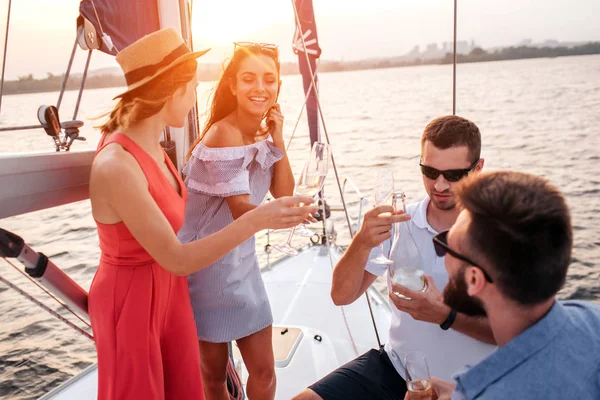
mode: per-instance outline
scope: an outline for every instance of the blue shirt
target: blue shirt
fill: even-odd
[[[475,399],[494,400],[498,399],[591,400],[600,400],[600,307],[594,304],[574,301],[562,302],[557,301],[542,319],[493,353],[480,363],[456,375],[457,385],[451,400],[468,400]]]

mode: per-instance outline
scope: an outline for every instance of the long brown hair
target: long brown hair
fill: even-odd
[[[125,129],[133,124],[157,114],[165,105],[169,98],[171,98],[176,91],[191,81],[197,72],[197,68],[198,64],[196,59],[190,59],[176,66],[135,90],[125,94],[114,107],[112,111],[103,115],[108,117],[107,121],[103,124],[97,127],[104,133],[112,133],[119,129]]]
[[[257,56],[261,54],[265,55],[272,59],[275,63],[278,77],[280,74],[280,63],[277,49],[264,48],[257,44],[254,46],[237,47],[230,61],[226,65],[222,74],[213,92],[211,104],[210,108],[208,112],[209,116],[201,133],[191,146],[186,158],[189,158],[197,145],[214,124],[235,111],[238,105],[236,96],[231,92],[230,83],[235,81],[241,63],[249,56]]]

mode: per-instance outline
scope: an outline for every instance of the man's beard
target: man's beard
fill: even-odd
[[[451,277],[443,292],[444,303],[458,312],[465,314],[472,317],[485,317],[487,314],[480,300],[468,294],[467,287],[464,277],[464,266],[455,277]]]
[[[444,211],[449,211],[455,209],[456,205],[456,203],[454,199],[453,198],[449,199],[448,200],[443,202],[439,202],[435,197],[431,196],[430,197],[430,201],[434,204],[437,209]]]

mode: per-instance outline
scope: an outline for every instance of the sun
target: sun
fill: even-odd
[[[192,17],[192,28],[194,33],[195,41],[203,42],[210,46],[220,46],[240,39],[248,35],[252,31],[251,26],[245,26],[243,16],[237,13],[230,14],[223,6],[223,3],[205,2],[211,4],[205,7],[195,7]]]
[[[211,47],[224,46],[236,41],[243,41],[254,40],[254,36],[267,30],[270,24],[279,23],[287,19],[291,15],[291,5],[288,1],[276,0],[222,0],[218,1],[194,1],[192,12],[192,27],[194,34],[194,43]]]

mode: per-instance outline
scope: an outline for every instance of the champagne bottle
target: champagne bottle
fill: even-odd
[[[409,221],[394,224],[393,240],[389,257],[394,261],[390,268],[390,275],[394,283],[399,284],[413,290],[420,291],[424,291],[426,288],[424,275],[423,262],[418,248],[409,228]],[[395,209],[401,203],[402,209],[406,214],[405,193],[401,191],[394,192],[394,203]],[[407,298],[399,294],[395,293],[401,297]]]

